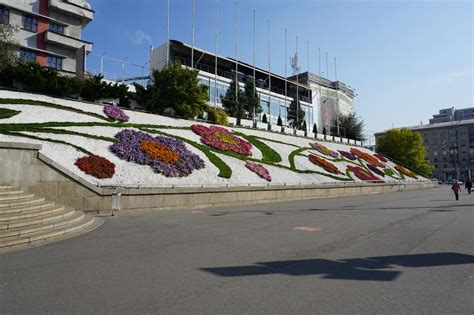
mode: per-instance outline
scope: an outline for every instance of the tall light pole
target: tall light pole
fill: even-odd
[[[254,92],[254,98],[256,95],[256,64],[256,17],[256,13],[254,9],[253,12],[253,72]],[[253,110],[253,126],[255,129],[256,125],[256,110],[255,105],[254,103]]]
[[[167,60],[167,65],[169,65],[170,53],[170,16],[170,4],[169,0],[167,0],[167,57],[166,62]]]
[[[268,19],[268,64],[269,84],[269,110],[268,125],[268,129],[270,129],[271,123],[271,51],[270,32],[270,19]]]
[[[235,96],[236,106],[238,106],[239,110],[238,109],[239,114],[237,115],[241,116],[240,110],[240,106],[238,103],[238,93],[239,89],[238,74],[238,29],[238,0],[236,0],[235,4],[236,12],[236,49],[235,68],[235,84],[236,82],[235,89]]]
[[[194,56],[195,38],[195,0],[192,0],[192,42],[191,61],[191,68],[194,68]]]
[[[285,103],[284,101],[286,111],[285,126],[285,128],[288,123],[288,107],[286,106],[287,100],[287,87],[288,83],[287,74],[287,61],[288,57],[287,48],[287,29],[285,29]]]
[[[128,58],[127,56],[122,62],[122,83],[123,83],[125,78],[124,75],[125,68],[125,64]]]
[[[218,17],[218,10],[219,0],[216,0],[216,25],[215,44],[215,81],[214,79],[215,87],[214,104],[214,108],[216,108],[217,104],[217,96],[218,92],[217,85],[217,63],[218,59],[217,55],[218,51],[218,26],[219,22]]]
[[[104,75],[103,69],[104,61],[104,56],[106,53],[107,52],[103,52],[100,58],[100,73],[103,77]]]

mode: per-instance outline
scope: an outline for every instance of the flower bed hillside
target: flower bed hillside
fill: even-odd
[[[41,152],[52,160],[93,184],[101,186],[142,187],[169,187],[274,185],[346,183],[355,182],[369,182],[373,183],[418,181],[426,179],[379,155],[360,147],[252,129],[216,126],[204,123],[114,108],[93,104],[54,98],[40,95],[0,90],[0,109],[14,111],[15,115],[7,115],[0,119],[0,141],[38,143],[43,145]]]

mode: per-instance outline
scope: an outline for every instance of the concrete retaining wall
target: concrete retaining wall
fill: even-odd
[[[336,185],[267,186],[261,187],[227,187],[205,188],[187,188],[121,189],[121,207],[123,211],[133,211],[171,209],[186,209],[266,203],[296,200],[347,196],[420,189],[435,187],[438,184],[431,182],[417,182],[402,184],[367,184],[355,183]],[[87,212],[98,214],[111,214],[112,194],[113,190],[94,186],[77,176],[40,153],[41,145],[17,143],[0,142],[0,185],[10,185],[31,192],[48,199]]]

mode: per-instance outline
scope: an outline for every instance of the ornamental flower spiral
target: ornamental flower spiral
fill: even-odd
[[[172,138],[161,136],[154,137],[144,132],[127,129],[115,134],[116,141],[109,149],[121,159],[143,165],[149,165],[154,171],[167,177],[182,177],[190,175],[194,170],[198,170],[205,167],[204,161],[197,155],[188,150],[182,141]]]

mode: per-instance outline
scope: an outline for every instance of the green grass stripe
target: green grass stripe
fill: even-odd
[[[96,140],[108,141],[109,142],[116,142],[116,139],[114,138],[89,134],[73,131],[62,129],[44,128],[21,126],[22,127],[14,128],[7,131],[13,131],[22,132],[20,131],[30,132],[43,133],[60,134],[69,135],[80,136]],[[2,129],[1,127],[0,130]]]
[[[165,129],[188,130],[192,129],[189,127],[179,127],[167,126],[163,125],[143,124],[126,123],[118,122],[57,122],[45,122],[41,123],[24,123],[4,124],[0,124],[0,128],[5,127],[11,126],[12,128],[18,126],[41,127],[41,128],[50,127],[106,127],[129,128],[148,128]]]
[[[294,147],[298,148],[302,148],[300,146],[284,142],[276,140],[266,138],[259,136],[253,136],[256,138],[262,140],[271,142],[285,145]]]
[[[0,130],[0,134],[28,138],[43,141],[61,144],[67,145],[72,147],[79,151],[80,151],[88,155],[93,155],[93,153],[83,148],[65,141],[46,138],[40,137],[37,136],[24,134],[16,132],[11,132]]]
[[[57,109],[73,112],[85,115],[107,121],[113,121],[113,120],[98,114],[90,112],[84,111],[83,110],[65,106],[51,103],[42,101],[29,100],[25,99],[18,99],[0,98],[0,104],[9,105],[31,105],[40,106]]]
[[[282,161],[282,159],[279,153],[274,150],[264,143],[258,140],[256,136],[246,135],[242,133],[234,131],[234,135],[235,134],[247,140],[248,141],[262,152],[262,160],[267,162],[278,163]]]
[[[6,119],[14,116],[22,112],[20,111],[18,111],[4,108],[0,108],[0,119]]]

